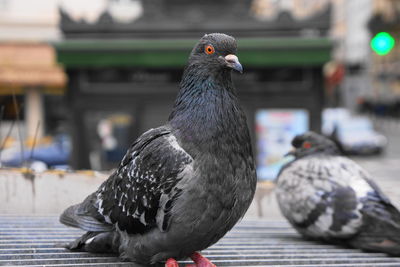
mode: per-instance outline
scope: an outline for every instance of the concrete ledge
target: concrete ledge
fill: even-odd
[[[76,171],[72,172],[58,171],[51,171],[40,173],[35,173],[27,169],[0,169],[0,213],[5,214],[59,214],[68,206],[79,203],[88,195],[96,191],[102,182],[108,178],[110,172],[104,173],[89,171]],[[274,185],[270,182],[260,182],[257,186],[256,196],[246,215],[247,218],[254,218],[261,217],[271,219],[282,219],[273,192]]]
[[[34,173],[28,170],[20,169],[4,169],[0,171],[0,211],[3,213],[41,213],[45,214],[52,213],[59,213],[65,209],[68,205],[74,204],[84,199],[89,194],[95,191],[98,187],[108,176],[107,174],[90,171],[72,172],[54,172]]]

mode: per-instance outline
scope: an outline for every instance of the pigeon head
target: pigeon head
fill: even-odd
[[[233,70],[243,73],[243,69],[236,55],[237,46],[236,41],[234,38],[228,35],[220,33],[213,33],[204,35],[197,44],[192,51],[189,60],[189,65],[195,65],[199,68],[204,72],[209,72],[210,74]]]
[[[232,70],[242,72],[242,67],[236,55],[237,47],[236,39],[228,35],[220,33],[211,33],[203,36],[193,48],[182,76],[180,87],[173,109],[168,120],[172,127],[179,130],[179,133],[192,143],[194,139],[199,142],[212,136],[217,136],[221,137],[221,129],[228,129],[233,132],[233,125],[237,125],[239,120],[245,118],[237,112],[241,112],[237,98],[231,75]],[[242,131],[247,131],[247,128]]]
[[[329,154],[338,154],[339,150],[337,146],[333,141],[326,137],[311,131],[296,136],[292,141],[292,146],[295,148],[287,155],[292,155],[296,157],[296,158],[300,157],[314,154],[318,153]]]

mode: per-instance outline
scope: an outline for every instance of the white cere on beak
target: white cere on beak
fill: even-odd
[[[227,64],[227,66],[241,73],[243,73],[243,68],[239,61],[238,57],[236,55],[230,54],[226,56],[225,55],[225,60]]]
[[[225,56],[225,60],[230,63],[234,63],[232,64],[239,62],[239,60],[237,56],[232,54],[228,54],[230,55]]]

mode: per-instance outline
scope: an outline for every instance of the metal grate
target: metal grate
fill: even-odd
[[[302,240],[290,227],[286,222],[257,220],[255,221],[243,221],[215,245],[202,252],[206,256],[218,266],[333,266],[337,267],[352,266],[400,266],[400,258],[389,257],[380,253],[366,253],[353,249],[349,249]],[[56,216],[20,216],[0,215],[0,265],[13,266],[137,266],[126,262],[119,262],[118,258],[107,255],[99,255],[80,252],[70,252],[60,247],[60,243],[71,241],[81,235],[82,231],[61,225]]]

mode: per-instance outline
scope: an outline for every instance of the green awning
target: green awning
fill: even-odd
[[[193,39],[177,39],[161,40],[139,39],[137,40],[67,40],[53,44],[57,52],[57,61],[67,68],[82,67],[181,67],[185,65],[189,54],[192,48],[197,41]],[[330,60],[331,56],[332,41],[327,38],[299,38],[240,38],[238,41],[238,56],[242,64],[246,67],[278,66],[313,65],[321,65]]]

